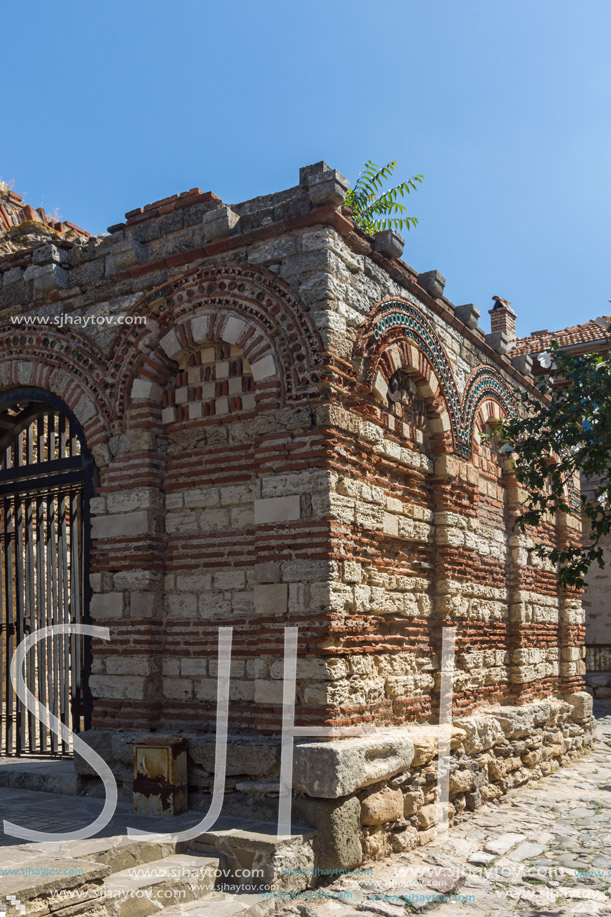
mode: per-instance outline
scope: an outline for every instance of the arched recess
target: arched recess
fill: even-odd
[[[149,495],[162,507],[154,534],[162,533],[154,574],[165,572],[154,598],[159,652],[157,658],[164,679],[154,691],[164,723],[193,722],[195,730],[201,728],[202,715],[213,723],[214,710],[196,676],[173,680],[176,657],[196,656],[205,661],[210,651],[210,626],[216,636],[217,622],[228,622],[247,635],[255,607],[283,590],[246,589],[246,573],[251,584],[260,555],[269,550],[270,542],[256,533],[263,525],[284,551],[284,535],[275,533],[276,522],[287,531],[302,526],[300,496],[283,505],[278,519],[267,519],[268,506],[257,487],[267,455],[263,440],[276,427],[283,441],[309,434],[309,427],[286,431],[286,418],[292,405],[300,407],[319,393],[311,377],[321,362],[322,345],[309,312],[273,274],[246,266],[216,264],[186,272],[141,299],[133,308],[133,314],[148,315],[148,335],[134,326],[125,328],[115,340],[114,359],[118,381],[115,409],[134,438],[143,430],[143,441],[155,441],[149,456],[158,493]],[[235,715],[256,720],[266,702],[262,700],[251,710],[242,710]],[[233,688],[253,703],[254,680]],[[265,410],[267,425],[252,415]],[[236,637],[234,656],[239,659],[241,651]],[[130,596],[129,609],[133,617],[134,600]]]
[[[228,312],[209,315],[200,313],[185,318],[162,337],[157,350],[144,361],[139,374],[132,382],[129,402],[133,406],[139,402],[163,403],[162,420],[167,423],[210,418],[218,419],[250,412],[255,409],[255,393],[276,405],[286,403],[277,354],[270,341],[253,332],[253,325],[235,313]]]
[[[379,355],[373,380],[373,395],[383,411],[390,429],[417,449],[426,444],[426,452],[429,456],[452,450],[453,442],[450,417],[446,402],[430,362],[423,352],[415,345],[407,341],[399,331],[386,339],[384,349]]]
[[[463,394],[461,410],[461,424],[466,441],[473,445],[473,438],[476,431],[476,420],[480,411],[480,423],[484,419],[487,424],[493,416],[496,420],[515,416],[517,408],[515,398],[500,374],[494,367],[486,366],[478,366],[468,377]],[[481,414],[484,404],[485,412]]]
[[[0,637],[3,712],[0,745],[4,755],[41,754],[69,754],[70,743],[56,736],[26,708],[13,692],[10,675],[10,659],[24,637],[50,625],[88,622],[90,597],[89,570],[90,533],[89,504],[98,475],[83,427],[74,413],[57,395],[30,385],[0,393]],[[76,635],[59,635],[38,643],[25,658],[25,684],[38,701],[75,732],[90,728],[91,704],[88,682],[91,666],[89,645]]]
[[[207,341],[221,342],[239,348],[251,366],[254,379],[267,383],[274,378],[280,402],[312,397],[311,373],[321,363],[322,343],[306,305],[296,299],[287,286],[268,271],[247,266],[216,264],[207,268],[200,267],[186,273],[148,294],[132,308],[132,314],[149,314],[158,324],[158,335],[143,336],[137,329],[127,327],[116,341],[114,362],[118,378],[116,410],[121,417],[133,399],[160,402],[163,389],[181,356]]]
[[[505,562],[507,586],[507,634],[509,690],[512,701],[527,703],[534,698],[559,690],[579,690],[580,634],[568,623],[580,617],[580,603],[577,595],[571,595],[558,588],[555,566],[547,559],[539,557],[536,551],[537,544],[564,545],[572,517],[564,514],[550,515],[535,531],[523,532],[513,524],[523,508],[524,494],[516,478],[511,459],[499,452],[497,443],[489,435],[510,406],[489,399],[481,402],[474,419],[474,460],[480,469],[480,485],[483,475],[489,486],[497,480],[503,500],[497,499],[498,521],[504,513],[507,549]],[[495,550],[499,557],[502,549],[499,544]],[[579,541],[578,532],[572,535]]]
[[[439,434],[446,434],[454,450],[461,440],[460,399],[450,364],[443,345],[431,323],[424,313],[410,302],[394,298],[380,302],[372,311],[360,330],[354,345],[354,357],[359,365],[359,378],[364,391],[372,391],[378,399],[384,400],[388,394],[388,386],[393,372],[400,370],[412,376],[422,395],[426,398],[434,430]]]

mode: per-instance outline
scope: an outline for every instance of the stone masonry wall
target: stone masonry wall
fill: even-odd
[[[581,537],[577,513],[551,519],[532,536],[516,535],[511,526],[522,497],[508,462],[483,435],[500,415],[516,410],[515,388],[533,386],[511,361],[498,334],[484,335],[472,305],[454,307],[443,295],[443,279],[436,271],[418,274],[398,259],[403,247],[394,234],[365,235],[342,207],[347,182],[321,162],[301,170],[298,187],[231,207],[198,188],[132,211],[106,236],[21,249],[0,258],[0,393],[28,389],[28,397],[57,395],[80,423],[100,476],[92,509],[91,617],[111,629],[111,642],[94,641],[90,686],[94,701],[91,744],[103,749],[128,792],[130,739],[139,730],[183,731],[191,738],[190,786],[204,801],[211,777],[200,750],[215,723],[218,626],[233,627],[230,727],[239,759],[228,772],[228,789],[240,806],[274,797],[282,693],[284,632],[287,625],[299,627],[296,714],[300,726],[372,725],[395,729],[436,722],[442,627],[457,626],[454,715],[463,718],[484,710],[519,710],[549,697],[565,699],[548,712],[524,747],[501,729],[490,747],[517,766],[473,764],[495,787],[509,771],[538,774],[537,750],[549,744],[558,760],[587,738],[588,717],[570,718],[570,705],[583,687],[583,613],[578,593],[559,591],[554,572],[533,555],[534,541],[568,544]],[[427,780],[405,757],[382,794],[414,793],[424,809],[431,803]],[[329,820],[330,804],[308,787],[298,792],[304,818]],[[350,812],[371,807],[358,787],[340,796]],[[463,792],[456,810],[476,804],[479,776]],[[307,810],[304,799],[326,806],[325,816]]]

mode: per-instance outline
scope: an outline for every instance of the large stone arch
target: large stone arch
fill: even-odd
[[[106,362],[93,341],[75,332],[66,330],[22,331],[7,330],[0,334],[0,391],[22,388],[39,389],[59,398],[73,414],[82,428],[86,443],[94,458],[98,469],[106,466],[110,459],[107,443],[110,436],[117,431],[117,419],[113,409]]]
[[[311,397],[311,373],[321,362],[322,344],[306,305],[296,299],[289,289],[268,271],[246,265],[216,265],[189,271],[145,296],[132,308],[132,314],[144,314],[148,311],[155,322],[155,334],[143,335],[141,329],[131,327],[125,330],[116,342],[114,362],[118,375],[116,411],[122,417],[131,401],[160,402],[164,383],[175,369],[176,358],[206,340],[227,342],[239,346],[248,358],[256,378],[262,382],[276,381],[281,402]]]

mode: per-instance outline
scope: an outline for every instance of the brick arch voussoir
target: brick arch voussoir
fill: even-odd
[[[380,354],[379,360],[375,368],[374,383],[379,373],[387,384],[391,377],[396,371],[401,370],[408,374],[422,392],[425,398],[432,399],[440,389],[432,367],[425,355],[415,346],[400,339],[388,344]]]
[[[481,401],[478,406],[474,422],[474,429],[478,432],[482,432],[488,424],[500,421],[505,414],[501,409],[499,402],[495,399],[488,397]]]
[[[298,399],[306,394],[313,370],[321,365],[323,346],[307,306],[296,298],[287,286],[267,270],[241,265],[218,265],[191,270],[143,297],[131,310],[137,315],[152,311],[158,330],[156,335],[143,337],[135,329],[123,331],[115,346],[116,359],[120,364],[116,411],[122,417],[133,396],[133,386],[137,380],[144,379],[162,386],[182,353],[191,351],[203,340],[224,340],[227,335],[236,339],[229,342],[241,347],[250,364],[269,361],[258,367],[261,381],[270,387],[272,376],[267,373],[272,359],[282,400]],[[155,388],[149,395],[149,400],[156,401],[160,394]],[[144,392],[143,386],[137,386],[136,391]],[[205,326],[207,337],[202,337]]]
[[[431,429],[437,438],[437,451],[452,452],[454,447],[454,425],[445,391],[428,356],[420,348],[417,340],[407,340],[402,329],[393,328],[379,338],[376,355],[369,362],[366,390],[370,391],[378,401],[385,402],[389,379],[398,370],[403,370],[414,382],[425,401]]]
[[[481,432],[478,425],[483,419],[483,410],[492,418],[499,421],[502,417],[514,417],[517,411],[516,401],[508,385],[498,371],[492,367],[486,366],[481,366],[474,369],[467,380],[463,397],[461,422],[465,439],[473,449],[475,434]]]
[[[70,410],[81,425],[86,443],[99,469],[109,463],[110,455],[107,444],[114,428],[113,418],[110,412],[108,403],[92,385],[86,386],[82,379],[75,378],[75,367],[66,361],[59,365],[54,365],[57,361],[44,363],[24,355],[17,359],[0,360],[0,393],[23,388],[29,388],[46,392],[55,396]]]
[[[187,355],[200,349],[205,342],[227,343],[238,347],[243,355],[249,361],[256,382],[265,385],[267,390],[276,389],[279,397],[285,401],[286,391],[278,367],[278,358],[272,343],[255,322],[243,319],[238,312],[206,312],[187,318],[173,328],[161,339],[153,352],[142,358],[130,390],[129,408],[145,403],[159,405],[166,386],[176,371],[177,363]]]

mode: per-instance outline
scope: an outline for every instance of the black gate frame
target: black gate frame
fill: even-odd
[[[82,426],[74,414],[57,395],[35,387],[19,387],[0,394],[0,410],[22,402],[43,404],[67,419],[78,436],[81,452],[78,464],[71,458],[55,460],[51,463],[40,463],[50,465],[48,475],[36,476],[36,483],[42,487],[56,483],[58,473],[62,483],[81,483],[82,566],[83,592],[82,623],[91,624],[90,607],[92,592],[89,578],[91,549],[90,501],[99,482],[97,468],[87,444]],[[85,731],[91,728],[92,699],[89,684],[92,660],[90,636],[83,636],[83,642],[81,703],[73,695],[71,702],[72,731],[80,732],[80,722],[83,717]],[[0,496],[22,492],[20,481],[26,482],[33,466],[28,466],[21,471],[16,469],[8,474],[0,469]],[[11,756],[21,756],[28,753],[16,744],[15,750],[7,748],[4,753]],[[66,754],[65,744],[61,743],[56,754]],[[0,636],[4,629],[4,621],[0,618]],[[46,752],[47,757],[54,757],[53,752]],[[7,652],[7,665],[11,664]],[[43,754],[38,749],[35,754]]]

